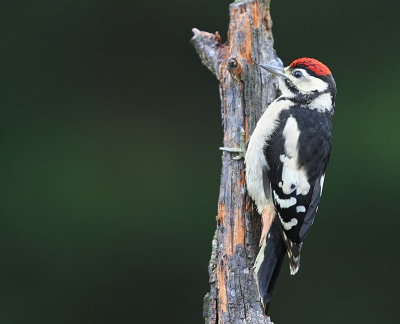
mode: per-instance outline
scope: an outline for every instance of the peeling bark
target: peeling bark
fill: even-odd
[[[270,0],[235,1],[230,6],[230,19],[227,42],[223,44],[218,33],[212,34],[194,28],[192,42],[203,63],[219,80],[221,103],[221,111],[224,134],[224,147],[240,147],[240,129],[244,128],[247,141],[264,109],[277,97],[277,82],[266,72],[259,68],[258,64],[283,65],[273,49],[272,24],[269,9]],[[210,292],[204,297],[204,317],[207,323],[271,323],[269,318],[264,316],[256,285],[252,275],[252,268],[259,249],[258,244],[261,231],[261,218],[257,213],[250,198],[246,194],[244,160],[232,160],[232,153],[224,152],[222,156],[222,165],[221,182],[218,206],[217,228],[213,239],[211,260],[209,264]]]

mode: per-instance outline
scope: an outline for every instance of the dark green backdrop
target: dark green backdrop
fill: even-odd
[[[0,322],[5,324],[124,323],[202,323],[202,298],[208,289],[207,266],[215,223],[219,182],[221,132],[217,81],[201,64],[189,42],[192,27],[226,34],[229,1],[201,0],[141,1],[123,0],[83,1],[59,0],[55,1],[6,1],[0,5],[1,54],[0,71],[1,134],[0,257]],[[398,241],[400,224],[399,211],[399,80],[398,1],[370,1],[272,0],[273,28],[277,52],[287,66],[296,57],[313,56],[325,62],[334,73],[339,88],[334,123],[334,145],[319,214],[304,248],[302,268],[297,276],[291,278],[285,265],[270,312],[277,323],[397,323],[400,298]]]

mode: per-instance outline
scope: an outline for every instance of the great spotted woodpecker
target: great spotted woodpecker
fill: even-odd
[[[262,215],[263,227],[260,242],[261,248],[255,263],[254,272],[264,310],[267,312],[272,293],[286,252],[289,259],[290,272],[293,276],[299,269],[302,244],[310,229],[315,217],[321,197],[325,174],[331,150],[331,120],[334,110],[336,87],[332,74],[327,66],[315,59],[309,58],[299,58],[284,69],[265,65],[259,65],[264,69],[275,75],[279,81],[280,96],[270,104],[260,119],[250,139],[245,158],[247,191],[254,201],[258,211]]]

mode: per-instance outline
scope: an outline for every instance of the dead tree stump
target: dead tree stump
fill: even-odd
[[[253,131],[263,111],[277,96],[277,82],[269,74],[261,69],[258,64],[282,65],[273,48],[272,24],[269,7],[270,0],[249,0],[247,1],[236,1],[230,5],[230,21],[227,42],[222,44],[218,32],[213,34],[193,29],[194,34],[192,42],[204,65],[208,67],[219,81],[222,121],[224,133],[223,146],[228,147],[238,147],[240,143],[240,129],[244,128],[246,141]],[[246,193],[244,160],[234,160],[232,153],[224,152],[222,156],[222,168],[218,210],[217,227],[212,246],[212,256],[209,264],[210,292],[204,297],[204,316],[207,323],[271,323],[269,319],[263,315],[263,310],[259,298],[256,285],[252,275],[252,268],[259,249],[258,245],[261,229],[261,218],[254,209],[252,202]]]

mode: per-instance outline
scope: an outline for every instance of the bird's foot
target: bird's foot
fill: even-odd
[[[245,131],[241,126],[240,133],[240,146],[237,148],[221,147],[219,148],[220,150],[232,153],[237,153],[237,155],[232,158],[235,160],[239,160],[243,158],[244,159],[245,157],[248,141],[245,140]]]
[[[259,246],[262,246],[263,243],[266,238],[271,226],[272,222],[274,218],[275,211],[273,206],[269,206],[263,210],[262,215],[262,230],[260,239],[259,244]]]

